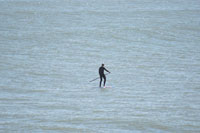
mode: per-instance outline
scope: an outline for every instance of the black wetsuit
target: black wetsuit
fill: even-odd
[[[106,82],[106,77],[104,73],[104,70],[108,72],[110,72],[108,70],[101,66],[99,69],[100,81],[99,87],[101,87],[102,77],[104,80],[104,87]]]

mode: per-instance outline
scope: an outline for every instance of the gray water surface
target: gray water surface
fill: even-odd
[[[158,132],[194,133],[200,132],[200,11],[200,0],[133,0],[22,0],[0,0],[0,132],[70,132],[100,133],[109,132],[113,133]],[[108,88],[98,88],[99,80],[88,82],[98,76],[98,69],[103,62],[106,68],[112,73],[107,76],[107,84]]]

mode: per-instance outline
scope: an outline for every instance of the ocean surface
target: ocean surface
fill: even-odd
[[[63,132],[70,133],[200,133],[200,0],[0,0],[0,133],[9,133],[13,132],[22,133],[40,132],[45,133]],[[99,79],[89,83],[89,81],[98,77],[98,69],[103,62],[111,74],[107,74],[107,88],[99,88]]]

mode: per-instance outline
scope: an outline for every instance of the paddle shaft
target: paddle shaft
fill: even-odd
[[[98,77],[94,79],[90,81],[88,82],[90,82],[94,81],[100,78],[101,77]],[[106,75],[110,74],[108,73],[106,74],[104,75]]]

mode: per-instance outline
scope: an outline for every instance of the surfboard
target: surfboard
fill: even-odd
[[[99,87],[101,88],[105,88],[103,89],[110,88],[111,88],[111,86],[105,86],[103,87]]]

